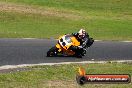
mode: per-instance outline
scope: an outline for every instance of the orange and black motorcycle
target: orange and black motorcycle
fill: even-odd
[[[67,35],[60,36],[58,42],[55,46],[50,49],[49,50],[47,53],[47,57],[60,56],[58,55],[69,56],[73,56],[81,58],[83,56],[85,56],[87,47],[88,47],[87,44],[82,47],[82,45],[80,48],[80,42],[76,39],[77,38],[72,35],[66,34]],[[91,37],[90,39],[91,39],[93,44],[94,41]],[[88,39],[84,42],[88,42],[89,39]],[[77,49],[73,47],[79,47]]]

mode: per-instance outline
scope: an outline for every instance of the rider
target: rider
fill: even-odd
[[[80,29],[79,32],[75,33],[72,33],[72,35],[76,37],[76,39],[80,42],[80,46],[73,46],[70,48],[74,51],[78,54],[79,54],[79,51],[83,49],[85,48],[83,47],[87,48],[85,47],[90,47],[93,43],[94,41],[91,37],[90,39],[88,33],[85,33],[87,32],[83,29]]]
[[[87,32],[83,29],[80,29],[79,32],[75,33],[72,33],[72,35],[76,37],[76,38],[80,43],[81,46],[87,37],[88,39],[89,37],[88,33],[85,33]]]
[[[93,44],[94,40],[93,39],[89,37],[89,35],[84,29],[80,29],[78,33],[72,33],[72,35],[76,37],[76,39],[80,42],[80,46],[88,45],[86,46],[89,47]]]

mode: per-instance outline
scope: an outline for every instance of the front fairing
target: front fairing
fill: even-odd
[[[74,36],[70,35],[63,35],[63,36],[59,38],[58,43],[56,46],[59,50],[57,51],[61,52],[69,54],[67,55],[72,55],[76,53],[69,49],[70,47],[71,46],[79,46],[80,44],[80,43]]]

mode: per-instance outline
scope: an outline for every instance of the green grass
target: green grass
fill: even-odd
[[[131,37],[132,31],[132,1],[130,0],[82,0],[31,0],[0,0],[1,2],[5,4],[15,3],[16,4],[11,4],[12,6],[24,4],[22,10],[25,7],[30,6],[30,9],[40,10],[41,7],[41,11],[45,14],[40,14],[39,12],[33,13],[18,11],[11,10],[7,11],[0,11],[0,38],[23,38],[27,37],[36,38],[48,38],[52,37],[56,38],[60,35],[68,33],[76,32],[81,28],[85,28],[94,39],[109,40],[132,40],[132,35]],[[46,13],[43,11],[47,11],[47,13]]]
[[[84,1],[80,0],[36,0],[38,1],[34,0],[0,0],[0,1],[13,2],[18,3],[22,3],[30,5],[46,6],[50,7],[54,7],[60,9],[62,8],[67,9],[78,10],[85,11],[89,11],[87,12],[95,10],[96,11],[104,11],[102,10],[106,11],[104,10],[112,11],[116,11],[120,12],[123,11],[127,11],[125,10],[130,11],[132,9],[131,4],[132,6],[131,1],[132,0],[108,0],[110,1],[102,0],[82,0]]]
[[[102,84],[87,84],[83,86],[80,86],[76,83],[75,76],[76,78],[77,68],[80,66],[84,68],[85,68],[87,74],[128,74],[132,75],[132,64],[128,64],[114,63],[108,63],[104,64],[78,64],[64,65],[46,66],[40,66],[28,67],[33,69],[29,71],[16,72],[6,73],[0,74],[0,88],[63,88],[61,87],[65,88],[69,87],[70,88],[87,88],[91,87],[91,88],[95,87],[108,88],[128,88],[132,87],[132,84]]]

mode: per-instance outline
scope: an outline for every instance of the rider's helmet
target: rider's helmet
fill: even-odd
[[[78,38],[83,39],[86,35],[86,31],[84,29],[80,29],[78,33]]]

